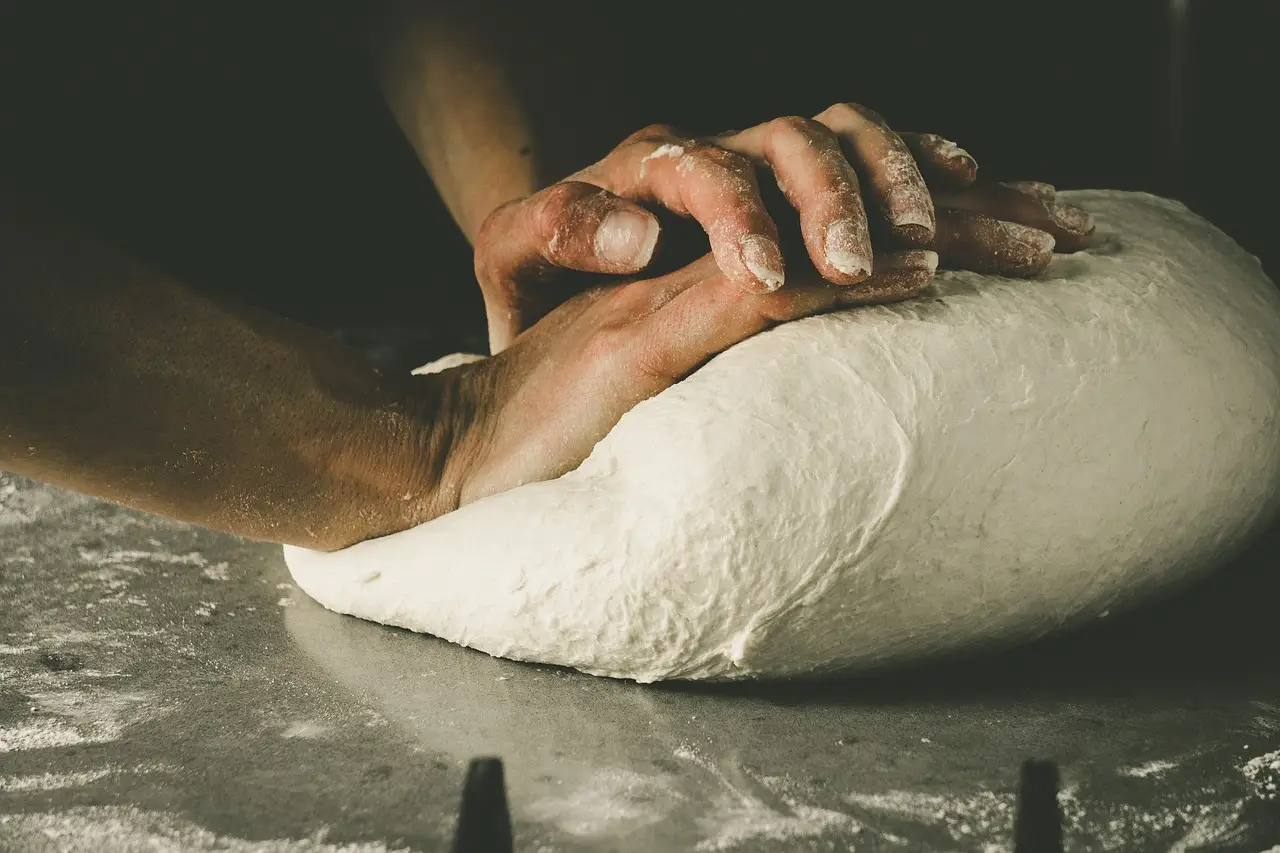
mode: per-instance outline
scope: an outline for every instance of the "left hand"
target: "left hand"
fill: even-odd
[[[555,285],[566,270],[621,275],[642,271],[652,260],[661,226],[646,205],[694,219],[706,233],[719,268],[745,291],[759,293],[781,288],[786,278],[777,225],[764,204],[756,174],[770,174],[798,217],[807,255],[823,278],[836,285],[856,287],[869,277],[873,261],[872,236],[879,250],[926,248],[936,250],[944,266],[1026,277],[1046,267],[1055,247],[1069,252],[1086,246],[1094,228],[1087,213],[1055,201],[1052,188],[1042,184],[1002,185],[977,183],[977,162],[955,144],[934,134],[896,133],[874,112],[858,105],[837,104],[813,119],[786,116],[746,130],[706,139],[689,138],[666,126],[652,126],[634,134],[599,162],[530,197],[501,206],[488,217],[476,241],[476,272],[486,300],[492,350],[496,353],[571,293]]]

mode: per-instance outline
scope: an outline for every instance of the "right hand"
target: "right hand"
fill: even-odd
[[[1047,184],[1026,184],[1016,188],[977,181],[977,163],[968,153],[936,134],[896,133],[875,112],[855,104],[836,104],[813,119],[782,117],[739,132],[697,139],[664,125],[653,125],[629,137],[602,160],[529,197],[504,204],[488,216],[475,241],[475,271],[484,296],[492,351],[499,352],[542,316],[583,286],[581,273],[632,276],[649,267],[662,227],[655,213],[673,214],[696,224],[710,246],[720,268],[748,294],[780,288],[786,278],[776,215],[798,218],[804,253],[788,253],[787,264],[808,263],[832,284],[856,287],[869,276],[875,252],[930,248],[939,254],[942,266],[1020,277],[1032,276],[1048,264],[1056,241],[1058,251],[1073,251],[1087,244],[1093,228],[1087,213],[1057,201]],[[764,199],[778,190],[786,200],[767,207]]]
[[[443,484],[450,509],[529,482],[554,478],[576,467],[628,410],[683,378],[715,354],[772,325],[845,306],[903,300],[919,293],[932,279],[938,256],[927,249],[877,253],[872,275],[855,288],[831,285],[816,270],[795,271],[786,288],[767,293],[746,293],[708,256],[667,276],[593,288],[561,304],[496,357],[417,379],[445,385],[433,395],[447,402],[436,415],[452,435]]]

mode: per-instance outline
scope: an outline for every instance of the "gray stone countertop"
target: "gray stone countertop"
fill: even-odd
[[[1174,600],[1096,630],[1016,651],[873,677],[826,683],[643,686],[499,660],[427,637],[331,614],[292,587],[279,548],[184,526],[0,473],[0,851],[233,851],[237,853],[423,851],[448,850],[467,761],[482,754],[504,759],[518,850],[532,852],[689,850],[1009,851],[1017,769],[1027,756],[1054,758],[1063,769],[1062,805],[1068,850],[1262,852],[1280,846],[1280,669],[1277,665],[1277,573],[1267,550]]]

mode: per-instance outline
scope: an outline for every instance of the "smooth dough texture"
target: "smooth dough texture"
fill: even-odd
[[[497,655],[643,681],[796,675],[862,669],[990,643],[1013,643],[1114,610],[1226,560],[1275,516],[1280,495],[1280,297],[1255,258],[1182,205],[1146,195],[1093,191],[1062,194],[1095,214],[1099,231],[1091,251],[1057,258],[1040,280],[1019,281],[962,273],[941,273],[934,294],[904,304],[860,309],[786,324],[734,346],[690,377],[629,412],[578,469],[554,481],[530,484],[470,505],[420,527],[329,554],[286,548],[287,562],[299,586],[329,609],[431,634]]]

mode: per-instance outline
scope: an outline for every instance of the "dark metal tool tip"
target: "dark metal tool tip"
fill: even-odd
[[[506,795],[503,765],[500,759],[492,757],[481,757],[471,761],[464,786],[459,816],[452,849],[453,853],[513,853],[514,847],[510,815]]]
[[[1014,853],[1063,853],[1062,817],[1058,801],[1059,783],[1058,768],[1052,760],[1030,759],[1023,763],[1019,784],[1017,810],[1014,826]]]

